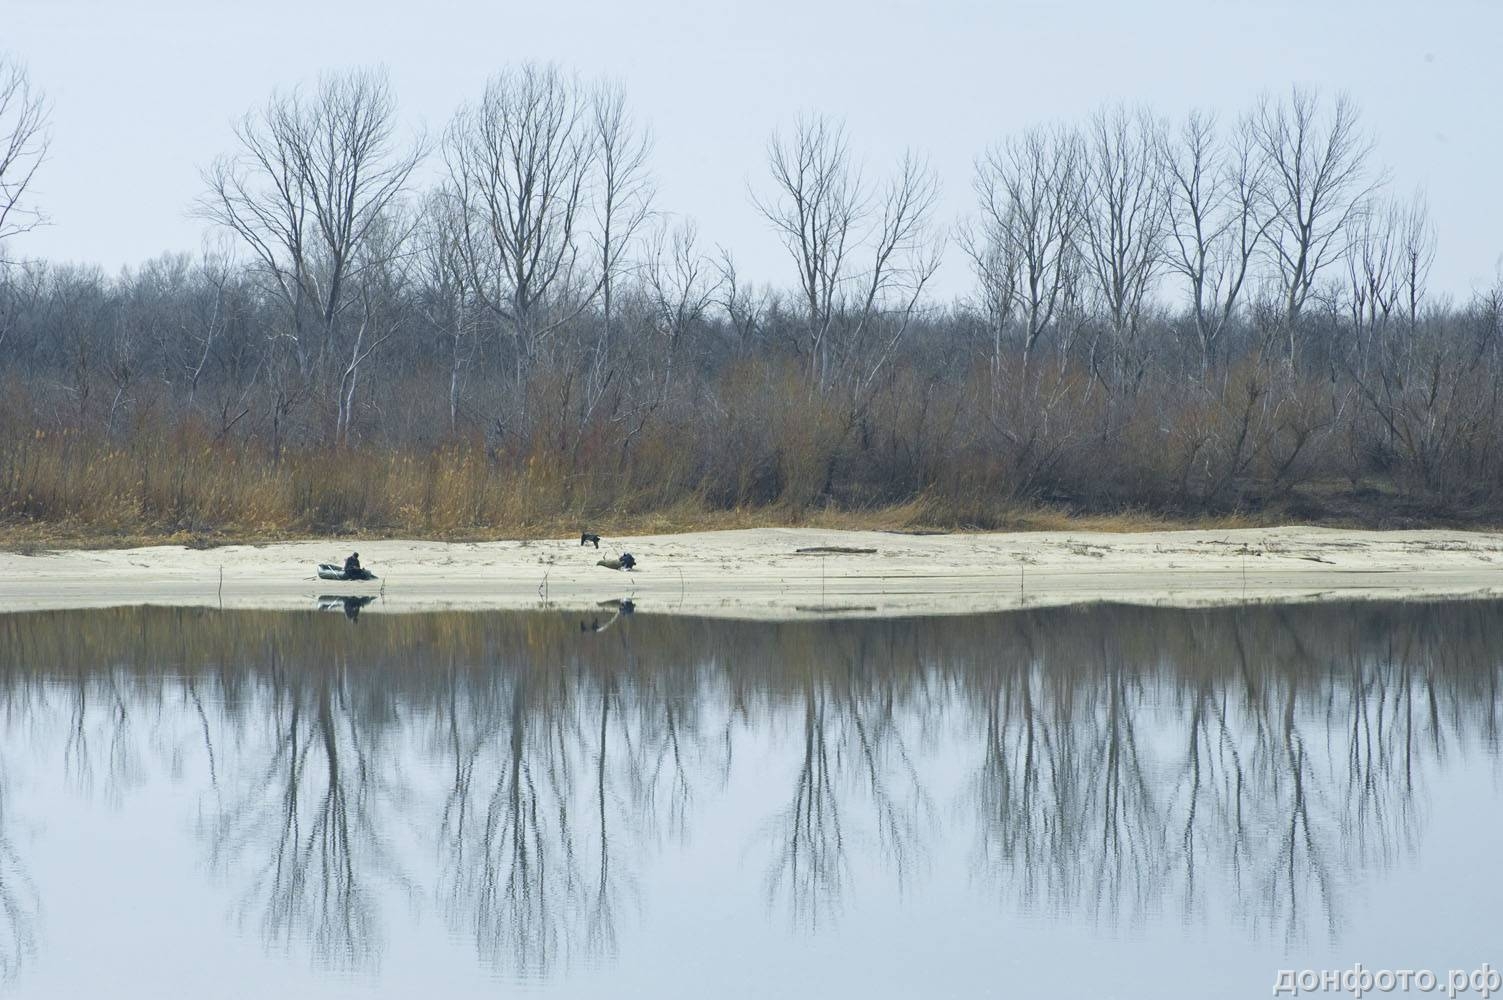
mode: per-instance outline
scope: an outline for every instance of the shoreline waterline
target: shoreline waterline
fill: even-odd
[[[275,609],[307,608],[327,596],[372,596],[371,613],[455,609],[587,608],[627,600],[642,611],[750,619],[955,614],[1105,602],[1188,607],[1315,600],[1480,598],[1503,594],[1503,533],[1447,530],[1375,531],[1303,527],[1113,533],[1084,531],[919,535],[804,528],[764,528],[604,539],[599,550],[570,539],[466,543],[340,539],[194,549],[179,546],[0,554],[0,612],[145,604]],[[355,547],[379,580],[355,584],[317,579],[316,563],[339,560]],[[598,566],[597,560],[631,551],[638,563],[632,573]]]

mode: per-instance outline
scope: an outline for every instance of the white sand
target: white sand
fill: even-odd
[[[1260,601],[1474,597],[1503,594],[1503,534],[1451,531],[1373,532],[1293,528],[1120,534],[1077,532],[923,536],[805,529],[768,529],[607,539],[599,552],[573,539],[465,544],[399,541],[356,541],[364,564],[382,577],[378,583],[348,584],[316,580],[314,563],[341,560],[352,544],[343,540],[192,550],[174,546],[29,555],[0,553],[0,611],[143,604],[309,609],[320,595],[382,593],[370,612],[457,608],[581,607],[630,596],[642,612],[674,612],[748,618],[956,613],[1099,601],[1188,606]],[[597,558],[626,550],[637,556],[639,567],[631,573],[596,567]],[[875,549],[873,554],[797,554],[799,548],[823,547]]]

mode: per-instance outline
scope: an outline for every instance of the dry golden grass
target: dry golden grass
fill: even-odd
[[[911,505],[856,511],[833,510],[799,511],[781,506],[731,510],[712,510],[681,504],[670,510],[627,516],[539,519],[524,525],[500,524],[442,531],[351,525],[328,531],[228,524],[201,531],[151,531],[146,525],[107,530],[83,521],[26,521],[0,524],[0,549],[28,554],[60,549],[121,548],[155,545],[178,545],[203,548],[234,544],[259,544],[346,535],[370,538],[394,538],[465,542],[576,536],[583,526],[611,537],[771,527],[806,527],[910,533],[976,532],[975,526],[942,524],[913,519]],[[1115,515],[1074,515],[1048,508],[1010,510],[996,531],[1083,531],[1125,533],[1176,529],[1250,527],[1276,523],[1271,520],[1226,517],[1195,519],[1168,519],[1133,512]]]
[[[530,455],[496,455],[477,442],[458,441],[428,452],[310,447],[289,449],[276,464],[259,444],[217,443],[189,428],[144,430],[122,445],[70,432],[23,432],[0,440],[0,546],[14,550],[176,544],[203,546],[348,535],[462,541],[569,536],[584,528],[619,536],[775,526],[798,526],[896,531],[1069,530],[1128,532],[1191,527],[1248,527],[1279,523],[1279,512],[1181,519],[1142,510],[1082,514],[983,493],[961,499],[932,490],[906,502],[839,506],[812,500],[806,474],[784,479],[784,488],[756,501],[712,502],[679,453],[657,441],[630,463],[580,459],[555,448],[539,447]],[[1328,523],[1365,523],[1361,514],[1328,519]]]

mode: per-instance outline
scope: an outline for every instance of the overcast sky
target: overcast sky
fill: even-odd
[[[763,0],[741,3],[593,0],[585,3],[425,0],[0,0],[0,47],[22,57],[54,103],[54,145],[37,192],[54,225],[25,237],[15,252],[119,267],[170,250],[195,250],[204,230],[186,211],[201,188],[199,169],[230,144],[229,122],[279,87],[314,79],[321,70],[384,63],[411,123],[440,130],[458,103],[477,96],[495,69],[524,60],[553,61],[581,75],[617,78],[654,135],[660,208],[697,218],[703,239],[733,248],[747,276],[787,284],[777,244],[748,202],[747,185],[759,183],[767,134],[803,110],[842,114],[870,172],[879,171],[908,145],[928,155],[942,178],[947,221],[968,212],[973,159],[986,146],[1039,121],[1080,120],[1105,101],[1145,102],[1175,118],[1193,105],[1235,115],[1260,93],[1297,83],[1350,92],[1359,102],[1398,192],[1426,189],[1441,242],[1432,282],[1460,296],[1495,279],[1503,249],[1503,1],[1279,0],[1075,0],[1068,2],[926,0]],[[969,286],[964,263],[951,257],[938,288],[948,296]]]

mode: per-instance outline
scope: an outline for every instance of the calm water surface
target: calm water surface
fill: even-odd
[[[1188,612],[1108,607],[955,618],[751,624],[616,612],[357,614],[355,607],[284,613],[139,608],[0,616],[0,992],[15,997],[499,997],[1180,997],[1268,997],[1279,968],[1470,969],[1503,962],[1498,738],[1503,717],[1503,605],[1319,605]]]

